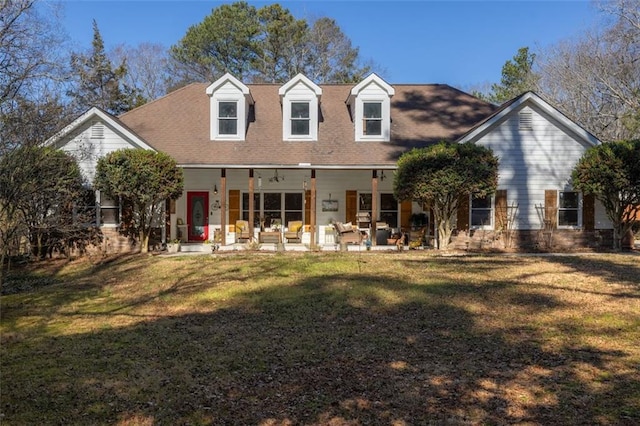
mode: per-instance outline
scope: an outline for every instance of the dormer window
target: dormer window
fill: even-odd
[[[363,102],[363,134],[371,136],[378,136],[382,135],[382,102]]]
[[[219,135],[230,135],[237,136],[238,132],[238,114],[237,116],[238,105],[238,101],[222,101],[218,103],[218,131]]]
[[[248,88],[229,73],[225,75],[209,86],[205,91],[211,97],[210,105],[210,136],[211,140],[237,140],[241,141],[245,140],[245,136],[250,105],[254,103]]]
[[[375,74],[371,74],[364,80],[353,88],[350,93],[347,103],[351,109],[355,130],[355,137],[356,141],[389,141],[391,132],[390,99],[395,93],[395,89]]]
[[[298,75],[281,87],[280,86],[279,93],[282,102],[283,118],[283,140],[288,141],[317,141],[318,137],[319,113],[320,98],[322,94],[322,89],[302,74]]]
[[[290,120],[291,124],[291,135],[300,136],[310,136],[310,106],[309,102],[291,102],[291,116]]]

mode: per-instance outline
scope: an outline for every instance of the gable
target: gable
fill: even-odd
[[[90,184],[93,180],[98,159],[109,153],[119,149],[133,148],[140,149],[154,149],[116,118],[97,108],[92,108],[44,143],[67,152],[75,158],[79,165],[86,183]]]
[[[562,130],[566,135],[576,140],[577,142],[586,146],[592,146],[600,144],[600,141],[593,135],[567,117],[560,111],[533,92],[527,92],[514,99],[505,103],[499,109],[486,119],[476,125],[460,138],[456,141],[462,143],[470,141],[473,142],[477,141],[492,131],[506,120],[513,117],[514,114],[523,111],[523,108],[528,107],[534,109],[549,122]]]

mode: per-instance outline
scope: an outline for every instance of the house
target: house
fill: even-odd
[[[94,107],[50,139],[49,143],[76,155],[89,183],[98,157],[116,149],[130,147],[162,151],[172,156],[184,170],[185,188],[183,197],[166,205],[165,238],[179,238],[187,242],[218,241],[223,247],[232,245],[243,238],[280,241],[290,223],[302,222],[298,243],[323,246],[335,244],[333,222],[349,222],[366,229],[373,245],[387,242],[379,237],[378,228],[408,231],[417,234],[433,234],[427,206],[393,199],[393,172],[400,154],[412,148],[427,146],[442,140],[469,141],[491,147],[500,158],[500,179],[498,193],[486,200],[464,200],[458,215],[456,244],[468,247],[479,245],[504,246],[507,231],[518,245],[537,245],[554,237],[571,244],[594,245],[596,230],[610,227],[600,206],[572,191],[569,180],[572,167],[586,149],[600,142],[531,91],[498,108],[444,84],[391,85],[373,73],[357,84],[317,84],[300,74],[284,84],[245,84],[228,73],[211,84],[194,83],[115,118]],[[97,221],[103,229],[118,228],[118,204],[97,196]],[[247,221],[249,230],[236,228],[237,221]],[[427,222],[415,223],[420,216]]]

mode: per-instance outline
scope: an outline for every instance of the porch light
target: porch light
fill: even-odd
[[[213,190],[214,195],[217,195],[218,194],[217,185],[214,184],[214,192]]]

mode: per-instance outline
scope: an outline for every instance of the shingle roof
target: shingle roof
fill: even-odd
[[[300,163],[309,163],[314,166],[362,166],[366,165],[393,166],[402,152],[413,147],[425,146],[443,139],[454,141],[476,124],[494,112],[495,107],[447,85],[393,85],[396,91],[391,100],[391,142],[356,142],[354,126],[349,110],[345,102],[353,85],[322,85],[321,110],[317,142],[284,141],[282,135],[282,110],[278,93],[279,85],[273,84],[248,85],[255,103],[253,117],[250,118],[245,141],[210,141],[209,97],[205,92],[207,84],[195,83],[120,116],[120,120],[156,149],[168,153],[181,165],[229,165],[296,166]]]

